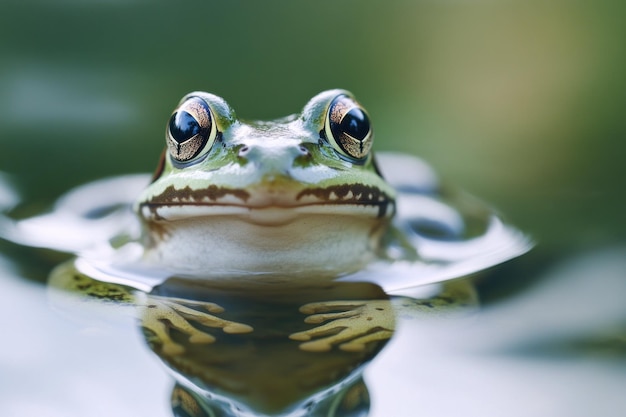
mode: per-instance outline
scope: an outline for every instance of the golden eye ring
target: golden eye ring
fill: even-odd
[[[190,97],[183,102],[174,112],[170,118],[167,128],[166,137],[167,147],[169,152],[173,159],[179,162],[188,162],[207,153],[212,146],[217,135],[217,130],[210,107],[205,101],[198,97]]]
[[[334,98],[329,106],[326,118],[325,127],[325,134],[329,142],[339,154],[352,160],[357,162],[364,161],[368,156],[372,146],[373,140],[373,133],[368,115],[363,107],[353,98],[345,94],[341,94]]]

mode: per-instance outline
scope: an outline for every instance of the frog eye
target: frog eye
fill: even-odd
[[[171,116],[168,124],[166,138],[167,146],[170,154],[176,161],[185,162],[205,153],[210,149],[215,139],[217,130],[213,120],[211,111],[207,103],[199,97],[191,97],[180,105]]]
[[[336,97],[331,103],[328,110],[325,126],[325,134],[331,144],[337,152],[352,159],[361,160],[367,157],[372,146],[373,138],[373,134],[369,119],[366,112],[359,103],[349,96],[343,94]]]

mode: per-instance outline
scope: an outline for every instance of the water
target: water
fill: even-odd
[[[430,161],[445,178],[496,206],[539,244],[531,253],[489,271],[476,283],[484,308],[475,321],[424,323],[400,321],[395,337],[364,371],[372,402],[371,416],[456,415],[622,415],[624,408],[624,261],[626,257],[623,186],[625,59],[622,49],[624,6],[606,0],[589,5],[566,2],[439,2],[393,3],[317,2],[295,6],[286,1],[260,5],[237,3],[179,4],[130,2],[5,2],[0,6],[2,65],[0,69],[0,170],[9,174],[27,203],[12,214],[23,218],[46,211],[60,194],[76,185],[107,176],[153,170],[162,147],[165,122],[179,97],[201,88],[225,96],[242,117],[269,118],[296,112],[312,94],[330,87],[350,88],[368,109],[376,130],[376,148],[414,153]],[[63,312],[49,303],[45,281],[50,270],[68,257],[55,251],[25,249],[2,242],[0,322],[6,334],[0,347],[0,414],[4,416],[169,415],[172,379],[148,349],[133,320],[112,320],[108,313],[94,312],[95,317]],[[8,195],[1,204],[12,205]]]
[[[130,207],[136,190],[146,186],[146,175],[134,175],[96,181],[72,190],[58,200],[50,213],[18,221],[2,216],[0,227],[3,237],[33,249],[3,243],[13,259],[4,258],[4,289],[8,302],[1,305],[7,333],[18,336],[2,347],[6,381],[12,381],[4,407],[9,416],[36,412],[46,415],[90,415],[98,412],[96,397],[108,394],[118,399],[107,404],[108,411],[125,415],[137,407],[141,396],[125,399],[126,383],[145,397],[145,409],[159,408],[155,415],[167,414],[170,407],[176,415],[328,415],[396,415],[410,415],[416,408],[449,414],[483,415],[511,405],[513,396],[532,398],[531,407],[519,407],[524,413],[552,409],[557,414],[584,415],[600,407],[593,401],[584,401],[591,380],[611,409],[618,400],[625,373],[623,327],[626,259],[623,248],[600,250],[561,261],[543,273],[531,288],[477,309],[472,281],[488,296],[491,280],[504,280],[524,270],[521,258],[473,277],[465,276],[529,250],[528,240],[508,227],[492,229],[489,211],[478,211],[479,218],[465,217],[429,193],[411,191],[399,196],[398,215],[413,232],[423,258],[415,264],[396,258],[331,284],[300,276],[296,284],[289,276],[244,276],[223,280],[177,276],[142,261],[138,226]],[[458,238],[432,239],[432,226],[425,233],[419,225],[436,218],[441,230],[454,231],[459,215],[483,226],[459,230]],[[26,280],[26,266],[38,265],[46,271],[65,257],[58,252],[77,253],[79,258],[56,267],[45,286]],[[6,177],[1,189],[6,210],[20,204]],[[177,382],[175,387],[162,368],[154,368],[160,360]],[[410,202],[419,195],[423,203],[403,208],[403,198]],[[445,284],[437,299],[438,283],[451,278],[466,278]],[[79,400],[68,397],[65,385],[74,386]],[[400,160],[388,155],[380,161],[400,165]],[[63,383],[34,377],[45,372]],[[484,402],[494,389],[500,390],[497,398]],[[33,388],[37,401],[23,396]],[[466,400],[449,402],[450,395],[460,396]],[[390,246],[391,255],[400,249]]]
[[[389,183],[397,189],[394,229],[405,240],[389,237],[382,249],[386,254],[362,270],[331,281],[316,269],[236,272],[242,268],[234,263],[228,271],[192,264],[182,269],[174,264],[159,264],[145,254],[137,216],[131,210],[134,200],[149,181],[146,175],[130,175],[98,180],[70,190],[55,202],[53,211],[21,220],[0,216],[0,236],[19,245],[71,253],[77,257],[54,268],[46,283],[47,302],[64,317],[79,318],[83,326],[99,328],[104,322],[137,321],[147,344],[178,382],[172,393],[172,409],[176,415],[213,415],[235,416],[366,415],[370,406],[368,386],[362,379],[364,367],[378,354],[396,330],[396,316],[404,321],[420,323],[433,315],[459,319],[476,314],[477,297],[470,281],[457,279],[529,251],[531,243],[522,233],[502,223],[488,208],[447,189],[440,193],[437,177],[424,162],[407,156],[381,153],[377,165]],[[0,186],[7,210],[19,211],[16,193],[6,178]],[[299,256],[316,257],[318,251],[306,247]],[[243,227],[252,227],[245,220],[230,216],[228,221],[239,221]],[[169,232],[184,235],[188,230],[178,227]],[[406,242],[419,247],[419,259]],[[254,256],[242,246],[241,256]],[[190,250],[203,251],[203,247],[190,246]],[[203,255],[211,259],[212,250]],[[263,228],[259,234],[272,232]]]

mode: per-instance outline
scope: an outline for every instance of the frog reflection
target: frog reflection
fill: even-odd
[[[421,300],[399,297],[389,298],[378,286],[367,283],[345,283],[337,282],[305,284],[298,286],[263,286],[250,291],[209,280],[171,278],[147,294],[125,286],[93,280],[77,271],[71,262],[56,269],[50,278],[50,285],[63,290],[63,294],[76,293],[81,301],[113,303],[112,308],[131,308],[126,312],[137,314],[147,342],[160,359],[170,368],[178,383],[173,392],[171,405],[176,416],[265,416],[282,415],[341,416],[366,415],[369,407],[368,391],[361,377],[364,366],[383,348],[395,329],[395,313],[419,315],[425,313],[466,310],[476,302],[470,287],[463,282],[448,283],[440,293],[430,298]]]
[[[69,263],[56,269],[51,277],[50,285],[63,290],[63,294],[76,293],[79,301],[114,302],[111,307],[138,314],[146,340],[155,353],[172,371],[178,383],[173,395],[173,410],[182,415],[222,415],[227,416],[300,415],[305,409],[309,415],[337,415],[337,407],[349,413],[357,409],[366,412],[369,403],[366,388],[361,379],[362,367],[379,352],[393,332],[394,316],[388,297],[379,287],[368,283],[332,283],[282,287],[272,286],[251,291],[221,286],[213,281],[171,278],[148,294],[120,285],[97,281],[81,274]],[[300,310],[307,311],[330,308],[344,310],[335,317],[315,317],[314,324],[306,323]],[[322,321],[337,324],[332,329],[325,329],[317,325]],[[304,336],[317,342],[302,342]],[[67,299],[59,307],[68,306]]]
[[[233,290],[197,280],[192,282],[178,279],[168,281],[155,289],[155,293],[179,299],[210,300],[224,307],[222,315],[232,321],[249,324],[251,331],[245,334],[216,334],[216,342],[204,344],[194,343],[190,338],[173,331],[173,336],[184,348],[184,353],[176,355],[167,354],[160,339],[148,330],[148,339],[154,351],[172,369],[179,383],[204,406],[225,415],[297,415],[306,409],[310,415],[331,415],[326,409],[355,384],[361,385],[360,376],[364,365],[376,355],[386,342],[394,327],[394,316],[386,294],[378,287],[372,284],[342,283],[315,284],[283,288],[273,286],[250,291]],[[316,329],[319,325],[305,323],[299,309],[303,306],[321,300],[346,303],[376,303],[380,309],[376,311],[381,318],[376,319],[368,313],[355,311],[355,315],[361,317],[352,326],[344,339],[353,341],[358,348],[347,351],[331,338],[337,331],[325,332],[316,339],[322,342],[322,348],[294,339],[292,335]],[[368,342],[362,338],[371,334],[372,340]]]

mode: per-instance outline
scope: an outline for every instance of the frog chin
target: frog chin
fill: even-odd
[[[208,215],[198,208],[195,216],[179,217],[170,216],[168,220],[146,221],[146,227],[150,242],[145,254],[146,260],[180,274],[213,279],[252,274],[266,277],[279,276],[334,277],[359,270],[375,256],[381,236],[388,223],[388,218],[377,216],[377,208],[322,205],[313,205],[287,208],[273,207],[252,209],[239,207],[215,210]]]

